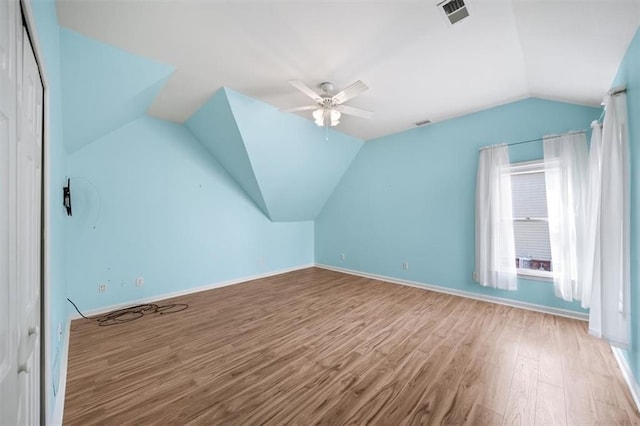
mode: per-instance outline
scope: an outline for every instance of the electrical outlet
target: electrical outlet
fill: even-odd
[[[340,259],[341,261],[345,261],[346,257],[347,256],[343,253],[340,254]]]
[[[144,281],[143,277],[137,277],[135,283],[136,287],[139,287],[144,285]]]
[[[107,290],[107,284],[105,283],[100,283],[98,288],[98,292],[101,293],[105,293]]]
[[[402,269],[404,270],[408,270],[409,268],[409,263],[407,262],[403,262],[402,265]]]
[[[265,263],[265,258],[262,256],[260,256],[258,260],[258,264],[261,266],[263,266]]]

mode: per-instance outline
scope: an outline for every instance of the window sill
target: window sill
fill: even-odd
[[[531,280],[541,281],[548,282],[553,282],[553,276],[551,272],[545,271],[540,271],[529,269],[523,269],[517,268],[517,274],[519,278],[523,278]]]

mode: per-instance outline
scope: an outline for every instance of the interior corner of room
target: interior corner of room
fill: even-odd
[[[447,0],[440,2],[130,2],[62,0],[0,0],[0,178],[0,253],[0,424],[72,424],[169,421],[207,424],[292,423],[501,423],[522,417],[524,424],[640,423],[640,306],[636,303],[640,276],[640,66],[640,5],[633,1],[554,2]],[[121,385],[150,391],[118,394]]]

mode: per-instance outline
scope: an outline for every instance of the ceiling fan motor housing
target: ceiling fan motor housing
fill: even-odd
[[[334,85],[332,83],[328,82],[322,82],[319,86],[320,88],[325,94],[330,95],[332,94],[334,89]]]

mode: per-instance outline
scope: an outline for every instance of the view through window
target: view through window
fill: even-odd
[[[553,268],[550,248],[544,167],[543,162],[534,162],[530,163],[515,163],[511,168],[513,203],[514,231],[516,255],[516,266],[520,274],[536,275],[550,277]]]

